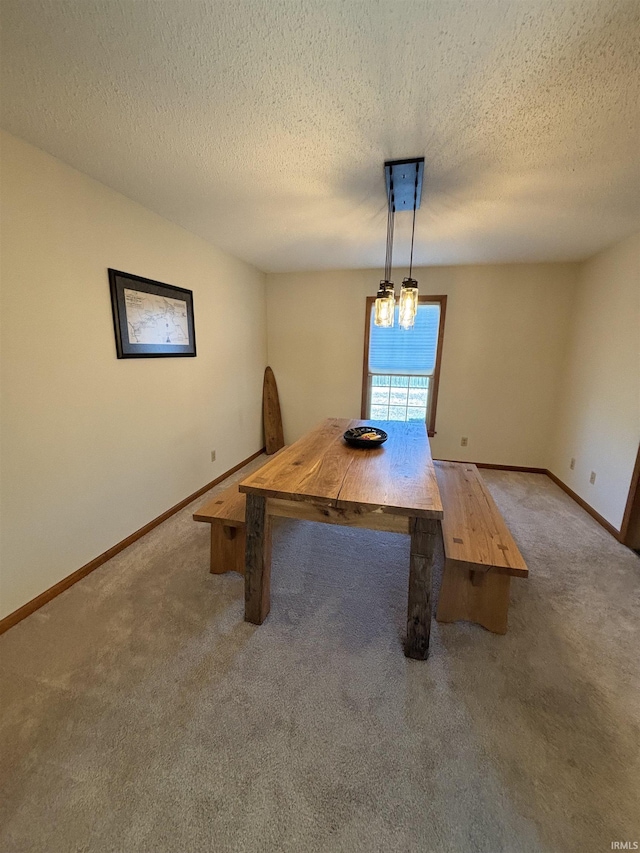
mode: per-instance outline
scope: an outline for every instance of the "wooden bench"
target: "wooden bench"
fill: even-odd
[[[501,634],[506,633],[509,602],[510,582],[512,576],[527,578],[528,574],[527,566],[497,507],[475,465],[467,463],[435,462],[436,472],[444,510],[442,525],[445,557],[445,564],[436,617],[438,622],[451,622],[461,620],[476,622],[490,631]]]
[[[245,567],[245,511],[246,495],[238,492],[238,485],[234,484],[222,492],[216,495],[193,515],[193,520],[209,523],[211,527],[211,539],[210,572],[219,574],[230,571],[236,571],[244,575]]]
[[[194,520],[211,524],[211,541],[210,572],[220,574],[230,571],[245,572],[245,558],[246,530],[245,517],[246,495],[238,491],[238,484],[234,484],[212,498],[193,515]],[[271,453],[271,458],[276,457],[281,450]]]

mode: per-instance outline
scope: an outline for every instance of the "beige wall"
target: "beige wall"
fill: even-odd
[[[616,528],[620,528],[640,438],[640,232],[581,265],[572,323],[568,331],[569,343],[564,367],[557,427],[549,468]],[[596,484],[590,485],[589,479],[591,471],[596,472]],[[575,470],[570,470],[569,464],[572,457],[576,460]]]
[[[547,468],[559,377],[578,268],[571,264],[430,267],[416,271],[422,294],[447,294],[448,300],[436,431],[432,446],[435,457]],[[279,386],[286,440],[292,441],[325,416],[356,417],[360,416],[365,298],[375,293],[380,271],[345,271],[267,275],[268,356]],[[460,447],[461,436],[469,437],[468,448]],[[394,270],[397,283],[405,273],[401,270]]]
[[[261,447],[261,389],[266,350],[264,275],[29,145],[2,134],[2,382],[2,545],[0,571],[0,617],[14,610]],[[197,358],[116,360],[107,271],[108,266],[194,290]],[[217,451],[217,462],[209,461],[212,448]]]

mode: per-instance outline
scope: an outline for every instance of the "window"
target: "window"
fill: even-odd
[[[425,421],[430,436],[435,434],[435,418],[446,305],[446,296],[421,296],[414,327],[409,330],[399,328],[397,305],[395,324],[392,328],[376,327],[373,321],[375,297],[367,297],[361,417],[378,420]]]

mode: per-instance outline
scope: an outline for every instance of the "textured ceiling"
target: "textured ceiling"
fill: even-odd
[[[2,0],[2,127],[265,271],[383,266],[386,222],[383,160],[424,155],[426,159],[423,204],[416,222],[416,260],[419,265],[479,262],[566,260],[584,258],[640,227],[640,0],[232,0]],[[410,214],[398,216],[395,259],[406,263]]]

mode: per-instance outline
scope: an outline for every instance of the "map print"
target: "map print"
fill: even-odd
[[[130,344],[189,345],[189,332],[187,320],[187,306],[185,301],[124,288],[124,294],[129,340]]]

